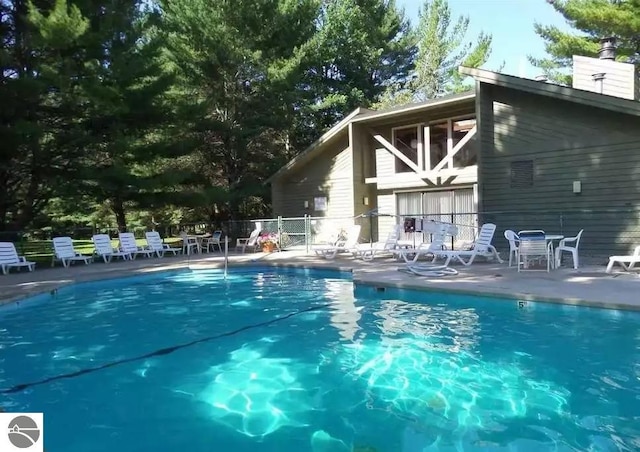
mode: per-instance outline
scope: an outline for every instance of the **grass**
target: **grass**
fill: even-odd
[[[28,240],[30,241],[14,242],[19,255],[24,255],[29,260],[35,262],[39,265],[51,265],[53,254],[52,240]],[[74,246],[77,252],[84,254],[90,255],[94,252],[94,247],[91,240],[73,240]],[[182,240],[179,238],[169,238],[164,241],[172,246],[182,246]],[[146,240],[144,239],[136,239],[137,246],[146,246]],[[112,240],[112,247],[118,247],[118,240]]]

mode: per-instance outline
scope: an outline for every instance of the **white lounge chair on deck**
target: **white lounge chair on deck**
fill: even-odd
[[[389,254],[397,247],[400,236],[402,225],[396,224],[384,242],[378,242],[357,244],[355,253],[357,257],[359,257],[366,261],[373,260],[377,255],[384,254]]]
[[[52,242],[54,253],[52,260],[52,266],[54,266],[56,260],[61,261],[62,265],[67,269],[74,261],[82,261],[88,265],[93,260],[93,256],[83,255],[75,250],[71,237],[55,237]]]
[[[27,267],[28,271],[33,271],[35,268],[36,262],[27,261],[24,256],[19,256],[14,244],[11,242],[0,242],[0,267],[3,274],[7,274],[11,268],[18,268]]]
[[[361,225],[352,225],[347,229],[346,238],[340,239],[333,245],[314,245],[312,248],[316,254],[327,259],[334,259],[339,252],[346,252],[357,253],[357,246],[361,228]]]
[[[610,256],[608,265],[606,269],[606,273],[611,273],[613,266],[617,263],[619,264],[627,271],[634,269],[636,264],[640,263],[640,246],[636,246],[632,255],[620,255]]]
[[[94,251],[97,256],[102,257],[105,263],[110,262],[113,257],[119,257],[125,260],[132,260],[131,254],[126,252],[115,249],[112,245],[110,236],[106,234],[97,234],[92,237],[93,244],[94,242],[95,251]]]
[[[444,266],[448,266],[451,260],[455,259],[466,266],[470,266],[474,261],[476,257],[483,257],[489,259],[495,258],[499,263],[503,262],[496,249],[491,243],[496,229],[496,225],[491,223],[487,223],[482,226],[478,236],[472,246],[471,250],[458,250],[442,251],[437,253],[438,256],[442,256],[446,258]],[[465,256],[468,260],[464,260]]]
[[[449,225],[445,223],[441,223],[435,226],[435,230],[432,235],[432,240],[428,243],[422,243],[414,248],[404,248],[393,250],[393,253],[404,260],[408,265],[415,266],[415,264],[421,256],[433,256],[432,262],[434,262],[437,258],[445,249],[445,240],[449,229]],[[446,267],[448,263],[444,265]]]
[[[138,246],[135,238],[134,234],[130,232],[123,233],[119,233],[119,250],[129,254],[134,259],[140,254],[150,257],[154,254],[154,251],[150,249]]]
[[[157,231],[149,231],[145,233],[145,238],[147,243],[148,249],[155,253],[159,257],[163,257],[166,252],[172,252],[174,256],[181,252],[183,248],[174,248],[164,242]]]

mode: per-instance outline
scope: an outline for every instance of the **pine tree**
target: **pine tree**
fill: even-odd
[[[447,0],[426,0],[422,8],[419,17],[419,22],[413,34],[418,49],[415,64],[415,68],[408,80],[401,80],[395,83],[385,92],[376,108],[382,108],[400,104],[427,100],[453,93],[465,91],[471,88],[460,74],[457,68],[461,65],[469,67],[479,67],[486,63],[490,55],[492,39],[491,35],[482,32],[473,42],[466,37],[469,24],[469,16],[460,16],[454,20]]]
[[[534,66],[538,67],[552,80],[566,84],[572,83],[568,71],[571,67],[573,55],[578,55],[596,57],[600,47],[599,40],[610,36],[617,38],[617,60],[635,63],[640,62],[640,0],[548,0],[576,31],[572,32],[563,32],[558,27],[535,24],[536,33],[545,41],[545,48],[550,57],[538,59],[530,56],[529,59]]]

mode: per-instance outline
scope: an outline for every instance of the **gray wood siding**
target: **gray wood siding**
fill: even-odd
[[[272,183],[273,216],[300,217],[306,214],[323,217],[347,217],[353,215],[353,182],[352,153],[348,140],[347,134],[337,142],[328,146],[327,150],[298,170]],[[314,211],[314,199],[318,196],[327,196],[327,211]],[[309,209],[303,207],[306,200],[309,204]]]
[[[479,171],[481,222],[494,222],[499,226],[496,235],[498,245],[504,250],[507,245],[502,236],[505,229],[539,229],[568,236],[575,236],[581,228],[585,229],[580,247],[581,255],[606,256],[616,253],[626,253],[640,242],[640,118],[512,90],[506,88],[481,84],[479,96],[481,162]],[[533,160],[533,186],[525,188],[511,188],[511,162],[515,160]],[[581,181],[582,193],[573,194],[573,181]]]
[[[596,88],[596,84],[592,76],[597,73],[604,73],[605,76],[602,82],[602,94],[629,99],[637,99],[637,85],[636,67],[632,64],[581,56],[573,56],[573,87],[579,89],[588,91],[599,92]]]

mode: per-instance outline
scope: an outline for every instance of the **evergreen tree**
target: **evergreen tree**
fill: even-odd
[[[640,62],[640,0],[548,0],[576,31],[572,32],[563,32],[557,27],[535,23],[535,31],[545,42],[545,48],[550,57],[540,59],[529,56],[531,63],[541,69],[551,80],[570,85],[571,77],[568,71],[571,67],[573,55],[597,57],[600,39],[613,36],[617,38],[617,60],[635,63]]]
[[[469,22],[469,16],[460,16],[454,20],[447,0],[427,0],[420,11],[418,27],[412,31],[418,49],[414,68],[408,80],[401,80],[395,83],[384,93],[376,107],[381,108],[412,102],[417,102],[471,89],[459,72],[457,68],[461,65],[469,67],[479,67],[486,63],[490,55],[492,39],[491,35],[482,33],[473,41],[466,38]]]

